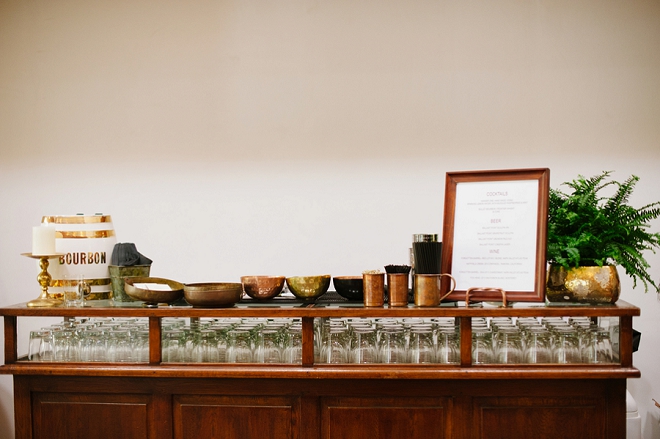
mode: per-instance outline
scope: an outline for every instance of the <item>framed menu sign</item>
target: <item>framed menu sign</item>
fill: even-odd
[[[446,176],[443,239],[442,272],[451,274],[456,279],[456,287],[449,299],[464,300],[467,289],[475,289],[470,300],[503,300],[499,290],[506,291],[507,301],[545,301],[545,286],[549,169],[529,169],[459,172],[449,172]],[[448,292],[448,285],[443,288]]]

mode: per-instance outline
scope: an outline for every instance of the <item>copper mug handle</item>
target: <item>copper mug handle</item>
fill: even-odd
[[[472,287],[467,290],[465,299],[466,307],[469,307],[470,300],[470,296],[471,292],[475,291],[494,292],[500,292],[502,296],[503,307],[507,307],[506,291],[502,289],[498,288],[490,288],[476,287]]]

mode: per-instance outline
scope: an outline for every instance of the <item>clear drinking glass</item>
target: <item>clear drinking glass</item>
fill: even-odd
[[[139,362],[149,362],[149,330],[141,329],[134,332],[131,339],[134,361]]]
[[[587,343],[582,350],[582,359],[584,363],[599,364],[613,363],[613,353],[609,330],[601,328],[599,328],[590,332]]]
[[[108,332],[107,339],[107,353],[108,361],[113,362],[128,362],[132,361],[132,354],[129,333],[127,330],[119,328]]]
[[[53,331],[47,328],[41,328],[41,331],[44,331],[45,333],[42,339],[39,352],[39,357],[40,361],[54,361],[54,352]]]
[[[216,331],[212,329],[204,329],[200,331],[199,348],[201,352],[201,356],[200,357],[202,362],[217,363],[219,359],[218,344],[218,340]]]
[[[176,329],[167,329],[162,332],[162,358],[164,362],[179,362],[183,361],[184,355],[183,356],[184,348],[184,334],[182,330]]]
[[[534,326],[527,329],[525,335],[526,342],[525,353],[525,362],[535,364],[548,363],[552,363],[552,340],[551,335],[547,328],[540,326]]]
[[[53,352],[54,360],[60,362],[70,362],[78,360],[78,338],[77,338],[74,330],[70,329],[61,329],[53,332]]]
[[[410,328],[409,354],[410,363],[434,363],[436,360],[432,328],[430,326],[416,325]]]
[[[293,364],[302,364],[302,325],[293,325],[288,328],[288,333],[286,339],[285,362]]]
[[[62,282],[63,288],[64,305],[68,307],[79,307],[83,305],[85,288],[85,283],[84,276],[80,275],[64,275],[64,278]]]
[[[219,322],[221,323],[216,323],[211,326],[210,329],[214,330],[216,334],[217,358],[217,362],[224,363],[228,361],[227,353],[227,349],[228,333],[231,328],[234,327],[234,323],[224,322]]]
[[[380,363],[407,363],[407,355],[404,329],[402,325],[390,325],[392,324],[383,326],[380,332],[380,338],[378,346],[379,358]]]
[[[95,327],[91,327],[84,330],[80,333],[80,360],[84,362],[105,361],[106,339],[102,329]],[[97,358],[100,353],[103,353],[103,359],[99,359]]]
[[[472,364],[490,364],[494,363],[494,355],[492,337],[492,332],[489,327],[480,326],[472,329]]]
[[[229,330],[227,340],[227,361],[231,363],[249,363],[253,362],[253,354],[250,329],[238,327],[233,329]]]
[[[317,329],[318,339],[315,335],[315,362],[326,362],[323,358],[324,352],[328,351],[328,347],[331,343],[331,334],[333,330],[346,333],[347,329],[346,322],[341,319],[323,318],[319,320]]]
[[[48,330],[39,330],[37,331],[31,331],[29,336],[28,359],[30,361],[47,361],[42,358],[42,353],[44,353],[44,343],[50,343],[49,339],[51,338],[51,332]]]
[[[497,343],[495,348],[497,364],[517,364],[523,362],[523,349],[522,345],[521,334],[518,328],[506,326],[507,327],[500,327],[497,333]]]
[[[348,336],[346,327],[336,325],[330,327],[326,342],[321,348],[321,363],[339,364],[348,363]]]
[[[569,326],[556,326],[553,331],[555,340],[553,354],[553,361],[560,364],[579,363],[581,362],[581,354],[579,346],[579,341],[576,328]]]
[[[259,345],[257,349],[257,361],[263,363],[282,363],[283,361],[281,342],[281,332],[277,329],[263,329],[261,332],[261,336],[259,339]]]
[[[451,327],[444,327],[440,328],[437,334],[437,344],[436,359],[438,363],[445,364],[460,364],[460,349],[459,334],[454,326]]]
[[[350,354],[352,363],[364,364],[377,363],[378,361],[378,353],[376,341],[376,333],[375,328],[367,326],[357,326],[359,327],[354,327],[351,339]]]

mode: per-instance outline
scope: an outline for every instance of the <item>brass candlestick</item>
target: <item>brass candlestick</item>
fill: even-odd
[[[22,255],[34,259],[39,259],[39,263],[41,271],[37,277],[38,282],[41,286],[41,293],[39,297],[27,303],[27,307],[54,307],[62,305],[63,301],[48,296],[48,288],[53,277],[48,273],[49,259],[61,256],[61,254],[43,255],[34,255],[31,253],[22,253]]]

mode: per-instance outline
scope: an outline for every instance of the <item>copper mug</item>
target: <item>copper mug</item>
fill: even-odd
[[[439,306],[441,301],[454,291],[456,285],[455,280],[450,274],[415,274],[414,279],[414,285],[413,289],[414,293],[414,302],[416,306],[423,307],[430,307]],[[441,285],[443,276],[447,276],[452,280],[452,285],[450,289],[445,295],[441,296]]]

